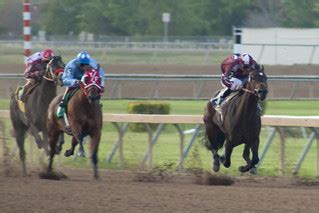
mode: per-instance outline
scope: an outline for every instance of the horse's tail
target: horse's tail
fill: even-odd
[[[212,145],[208,137],[207,126],[211,125],[210,124],[213,120],[214,112],[214,108],[212,106],[211,102],[209,101],[206,106],[204,115],[203,119],[205,128],[204,129],[202,132],[203,134],[200,135],[199,139],[202,144],[209,150],[212,150]]]

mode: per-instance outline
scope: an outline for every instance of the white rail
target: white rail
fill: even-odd
[[[179,132],[181,144],[180,149],[180,161],[179,168],[183,168],[183,163],[200,130],[199,126],[203,124],[203,115],[156,115],[134,114],[109,114],[103,113],[103,119],[104,122],[112,123],[117,129],[119,134],[117,141],[114,145],[108,159],[108,163],[112,161],[113,156],[117,150],[119,151],[120,159],[119,165],[122,166],[124,157],[122,148],[123,141],[123,137],[126,132],[128,123],[144,123],[147,129],[149,136],[149,144],[143,160],[141,166],[144,166],[146,159],[149,163],[149,167],[152,167],[152,150],[157,141],[159,135],[162,131],[164,124],[173,124]],[[319,141],[318,139],[319,135],[317,129],[319,126],[319,116],[289,116],[267,115],[262,116],[262,125],[273,127],[264,146],[261,154],[259,166],[264,158],[269,146],[273,140],[276,132],[280,135],[280,172],[283,174],[285,170],[285,135],[282,128],[285,127],[305,127],[310,128],[312,132],[307,140],[308,141],[297,162],[295,167],[292,172],[293,174],[297,174],[303,161],[309,150],[314,140],[317,139],[317,162],[316,166],[317,172],[317,176],[319,176]],[[178,124],[197,124],[191,140],[185,148],[184,146],[184,134]],[[0,110],[0,118],[9,118],[9,110]],[[154,123],[163,124],[154,132],[152,131],[149,124]],[[124,125],[119,125],[120,122]]]

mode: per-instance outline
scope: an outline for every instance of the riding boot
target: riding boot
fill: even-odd
[[[221,90],[218,95],[210,100],[210,102],[211,102],[213,106],[221,105],[221,104],[226,97],[232,92],[229,88],[225,88]]]
[[[65,99],[69,89],[67,88],[63,95],[63,96],[59,104],[59,106],[57,110],[57,113],[56,114],[58,118],[63,118],[63,116],[65,112],[65,106],[66,108],[65,103]]]
[[[25,103],[26,102],[27,96],[28,91],[32,85],[31,83],[27,83],[24,87],[23,85],[23,90],[21,96],[19,98],[21,101]]]

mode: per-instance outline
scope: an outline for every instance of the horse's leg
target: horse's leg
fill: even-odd
[[[218,149],[223,146],[224,141],[225,139],[225,135],[215,123],[214,124],[213,117],[216,111],[212,108],[210,103],[208,103],[207,108],[207,110],[205,114],[204,119],[205,130],[207,138],[206,147],[210,150],[211,150],[213,157],[213,163],[212,169],[214,172],[218,172],[220,168],[220,162],[218,153]]]
[[[72,144],[71,148],[65,151],[65,156],[68,157],[74,154],[74,150],[76,146],[78,143],[78,139],[73,136],[72,139]]]
[[[247,165],[251,163],[250,156],[250,145],[246,144],[245,144],[243,153],[242,157],[243,157],[247,164]]]
[[[212,168],[214,172],[218,172],[220,168],[220,157],[218,153],[218,149],[223,146],[225,140],[225,136],[223,132],[219,130],[220,129],[216,126],[217,129],[215,129],[216,133],[214,138],[213,139],[213,143],[211,144],[212,146],[212,151],[211,149],[213,156],[213,166]]]
[[[25,156],[25,151],[24,146],[25,136],[26,130],[24,129],[15,129],[15,132],[16,142],[18,146],[19,150],[19,154],[22,165],[22,172],[24,176],[26,175],[26,171]]]
[[[257,174],[257,170],[256,165],[258,164],[259,160],[258,152],[259,146],[259,138],[257,138],[257,139],[253,145],[251,147],[252,154],[252,158],[251,162],[250,167],[249,169],[252,174]]]
[[[99,179],[98,168],[97,164],[98,162],[98,156],[97,156],[99,144],[101,136],[101,131],[98,131],[91,135],[90,146],[91,156],[94,172],[94,177],[95,179]]]
[[[229,168],[231,164],[231,155],[233,150],[233,146],[231,144],[229,140],[227,140],[225,144],[225,152],[224,154],[220,159],[223,164],[226,168]]]
[[[240,166],[238,169],[239,171],[243,173],[248,171],[247,169],[251,163],[250,156],[250,145],[246,143],[244,147],[243,155],[242,156],[246,162],[247,165],[245,166]]]
[[[259,146],[259,137],[256,142],[252,145],[251,146],[247,145],[248,147],[248,151],[245,152],[248,152],[248,161],[245,159],[248,165],[239,167],[239,171],[243,173],[246,172],[250,171],[253,174],[257,174],[256,164],[259,162],[258,150]],[[249,148],[251,149],[252,153],[252,159],[250,162],[249,155]],[[246,150],[246,146],[245,144],[245,148]]]
[[[42,148],[46,149],[46,153],[48,151],[44,144],[43,145],[43,140],[41,138],[39,134],[39,130],[38,129],[34,124],[30,123],[29,124],[30,127],[29,128],[31,133],[35,139],[36,142],[38,146],[38,148]]]
[[[84,136],[82,134],[78,137],[78,141],[80,148],[79,146],[79,151],[78,155],[81,157],[85,157],[86,156],[85,151],[83,145]]]
[[[48,147],[49,149],[48,140],[48,133],[46,130],[42,132],[43,136],[43,147],[45,151],[45,154],[48,155],[49,154],[49,150]]]
[[[62,147],[65,141],[64,140],[64,135],[62,132],[59,136],[58,143],[55,149],[56,154],[60,154],[60,153],[62,149]]]
[[[56,147],[59,136],[59,132],[54,132],[56,133],[50,132],[48,136],[48,142],[50,147],[49,158],[48,172],[51,172],[52,171],[52,167],[54,156],[56,153]]]

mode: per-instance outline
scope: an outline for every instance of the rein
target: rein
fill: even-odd
[[[258,94],[256,92],[256,88],[255,90],[251,90],[244,88],[240,89],[245,92],[247,92],[256,96],[258,96]],[[266,86],[266,84],[264,83],[258,83],[258,85],[262,85]]]
[[[45,80],[53,82],[54,81],[54,77],[52,77],[53,76],[55,76],[54,72],[63,72],[64,69],[62,68],[58,68],[57,70],[53,71],[51,65],[51,64],[53,61],[53,59],[51,59],[47,65],[46,68],[46,74],[48,71],[51,75],[51,77],[53,78],[48,77],[44,75],[43,76],[43,77]]]
[[[80,83],[80,88],[86,97],[88,96],[88,94],[83,83]]]

